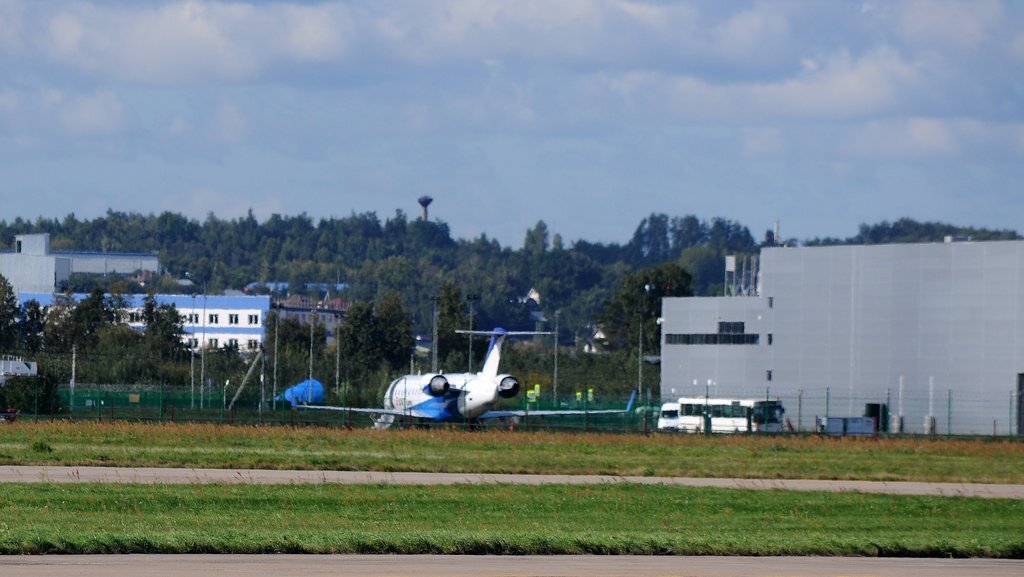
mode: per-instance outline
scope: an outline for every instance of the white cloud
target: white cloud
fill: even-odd
[[[89,95],[76,97],[65,102],[61,114],[61,119],[65,127],[71,132],[81,134],[110,134],[120,131],[124,120],[124,107],[116,93],[109,91],[100,91]]]
[[[328,61],[340,58],[345,53],[349,39],[354,33],[354,25],[347,11],[338,6],[282,6],[284,35],[283,42],[285,52],[296,60],[302,62]]]
[[[1013,58],[1024,61],[1024,33],[1019,33],[1014,36],[1010,42],[1010,53]]]
[[[80,3],[70,5],[48,18],[48,32],[41,49],[55,61],[92,74],[119,81],[160,85],[184,85],[202,82],[234,82],[254,79],[277,63],[330,61],[344,56],[353,27],[347,7],[339,4],[312,5],[274,4],[264,5],[188,0],[155,5],[111,5]]]
[[[993,31],[1002,24],[1003,12],[1001,4],[995,0],[973,0],[968,2],[956,0],[916,0],[896,3],[898,15],[895,21],[897,33],[912,45],[925,47],[946,48],[961,50],[973,50],[993,37]]]
[[[666,114],[691,120],[739,123],[773,121],[783,119],[843,120],[897,112],[917,106],[928,83],[915,64],[905,61],[893,51],[882,49],[857,57],[842,52],[821,63],[805,64],[797,74],[766,81],[724,83],[696,76],[666,74],[652,71],[602,75],[588,81],[592,85],[604,86],[607,92],[645,114]]]
[[[745,63],[761,62],[781,55],[782,47],[789,42],[789,26],[784,16],[778,10],[760,9],[741,12],[716,27],[712,33],[713,51],[728,59]]]
[[[78,18],[70,14],[62,12],[53,17],[49,24],[50,44],[53,50],[57,55],[65,57],[72,57],[79,51],[84,33],[83,26]]]
[[[742,129],[742,153],[746,156],[752,158],[776,158],[784,155],[786,151],[786,142],[781,130],[775,127],[750,127]]]
[[[248,121],[235,105],[225,102],[220,105],[215,114],[210,128],[212,137],[217,140],[223,142],[236,142],[242,140],[246,135],[249,125]]]
[[[21,48],[22,42],[23,16],[21,6],[18,0],[0,0],[0,50],[9,51],[14,52]]]
[[[941,118],[911,117],[896,121],[871,121],[853,130],[844,146],[846,153],[856,157],[880,159],[976,159],[991,161],[1006,156],[1021,158],[1024,153],[1024,148],[1020,147],[1022,124],[1007,125],[987,123],[967,118]]]
[[[12,113],[16,111],[18,107],[20,98],[17,92],[10,90],[0,90],[0,112],[7,113]]]

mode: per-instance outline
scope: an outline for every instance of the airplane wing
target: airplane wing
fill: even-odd
[[[551,416],[589,415],[604,414],[625,414],[630,412],[635,399],[636,391],[634,390],[631,395],[626,408],[622,410],[604,410],[533,410],[529,411],[523,410],[510,410],[488,411],[477,418],[481,420],[508,417]]]
[[[322,410],[382,415],[407,416],[417,417],[417,415],[406,410],[402,410],[378,408],[362,408],[334,406],[312,405],[296,405],[295,409]]]

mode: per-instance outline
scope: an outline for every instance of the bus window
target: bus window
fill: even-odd
[[[678,410],[663,410],[661,414],[661,418],[672,419],[678,418],[678,414],[679,414]]]

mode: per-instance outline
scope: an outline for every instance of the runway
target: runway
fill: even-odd
[[[310,555],[71,555],[67,556],[0,556],[0,573],[6,577],[174,577],[185,575],[198,575],[224,577],[375,577],[403,576],[407,577],[462,576],[496,577],[501,576],[592,577],[616,576],[631,577],[678,576],[723,577],[824,577],[831,576],[858,577],[1018,577],[1024,574],[1024,561],[1007,560],[816,557],[704,557],[580,556],[506,556],[362,555],[316,556]]]
[[[161,468],[30,466],[2,466],[0,470],[0,483],[27,483],[38,482],[61,483],[109,483],[180,484],[225,483],[260,484],[309,484],[313,483],[422,485],[439,484],[479,484],[483,483],[532,485],[551,484],[597,484],[620,483],[655,484],[736,489],[852,492],[904,495],[922,495],[1014,499],[1024,499],[1024,485],[961,483],[884,482],[846,480],[742,479],[583,475],[541,475],[331,471]]]

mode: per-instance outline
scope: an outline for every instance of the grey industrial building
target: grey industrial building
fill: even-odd
[[[862,417],[870,405],[887,405],[892,418],[879,420],[912,433],[1024,434],[1024,241],[955,242],[940,243],[818,247],[770,247],[761,250],[759,269],[741,296],[667,298],[663,300],[661,394],[663,399],[687,396],[782,399],[793,426],[807,431],[815,427],[815,417]]]
[[[73,273],[106,274],[128,274],[140,271],[160,272],[158,255],[154,253],[139,253],[76,251],[55,251],[50,249],[50,234],[16,235],[13,250],[0,250],[0,272],[12,285],[16,293],[27,292],[56,292],[61,290]]]

